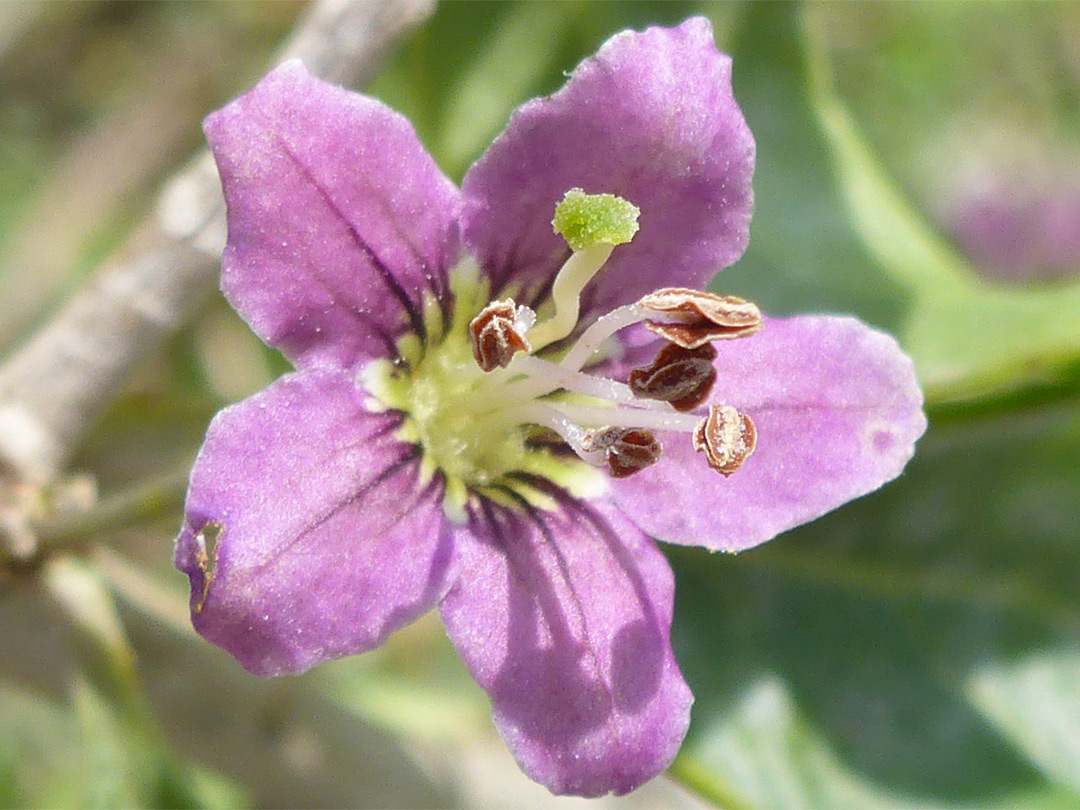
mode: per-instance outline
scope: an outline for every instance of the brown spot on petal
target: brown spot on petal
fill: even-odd
[[[661,315],[660,319],[647,320],[645,324],[648,329],[683,348],[694,349],[715,340],[749,336],[760,330],[763,322],[760,310],[755,304],[735,296],[720,296],[702,291],[683,288],[665,288],[644,296],[638,303],[641,307]]]
[[[732,475],[755,450],[757,438],[757,431],[750,417],[727,405],[711,405],[708,416],[699,423],[693,435],[693,448],[699,452],[704,452],[710,466],[726,476]]]
[[[195,560],[203,574],[202,591],[193,608],[195,613],[200,613],[206,601],[210,587],[215,577],[217,564],[218,541],[224,532],[224,526],[216,522],[207,522],[195,536]]]
[[[588,431],[582,442],[582,446],[586,451],[605,450],[605,459],[614,478],[622,478],[633,474],[655,463],[662,455],[662,445],[650,431],[634,428],[619,428],[607,426]]]
[[[519,316],[521,308],[517,307],[512,299],[493,302],[487,306],[470,322],[469,327],[474,358],[481,369],[487,373],[498,367],[507,367],[517,351],[530,351],[531,347],[518,327],[521,320]]]
[[[668,402],[678,411],[690,411],[705,401],[717,377],[716,371],[712,364],[717,354],[715,349],[707,343],[695,349],[687,349],[670,342],[658,353],[650,367],[632,370],[627,383],[635,397],[651,399]]]

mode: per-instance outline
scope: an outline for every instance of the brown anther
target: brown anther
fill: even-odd
[[[704,451],[710,466],[727,477],[735,472],[755,450],[757,438],[756,428],[748,415],[739,412],[733,407],[725,405],[711,405],[708,416],[699,423],[693,434],[693,448],[699,452]]]
[[[518,350],[527,352],[532,349],[519,328],[525,319],[521,317],[524,307],[517,307],[512,299],[493,302],[487,306],[470,322],[469,327],[474,358],[481,369],[487,373],[498,367],[507,367]]]
[[[650,367],[632,370],[627,383],[635,397],[669,402],[677,411],[690,411],[705,401],[717,377],[716,371],[712,364],[717,354],[715,349],[707,343],[695,349],[686,349],[674,343],[668,343],[657,355]]]
[[[736,338],[752,335],[761,329],[763,323],[760,310],[755,304],[734,296],[719,296],[701,291],[682,288],[664,288],[644,296],[638,303],[641,307],[663,315],[663,320],[647,320],[645,324],[651,331],[686,349],[694,349],[715,340]]]
[[[621,428],[606,426],[587,432],[581,444],[586,451],[605,450],[605,459],[614,478],[622,478],[633,474],[655,463],[662,455],[662,445],[650,431],[634,428]]]

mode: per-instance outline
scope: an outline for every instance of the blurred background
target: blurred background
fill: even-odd
[[[759,144],[750,250],[712,288],[750,298],[772,313],[847,311],[895,335],[914,358],[926,391],[930,428],[904,476],[884,489],[737,558],[668,547],[678,586],[674,635],[677,657],[697,698],[689,737],[670,774],[629,797],[594,801],[607,806],[838,807],[1080,807],[1080,3],[525,3],[445,2],[392,53],[368,91],[407,115],[448,176],[458,181],[521,101],[557,90],[569,70],[614,32],[705,14],[713,20],[718,46],[734,56],[734,91]],[[0,561],[0,805],[13,807],[558,806],[581,800],[555,800],[519,773],[492,729],[486,698],[466,675],[433,616],[397,634],[380,650],[285,679],[261,682],[189,630],[186,580],[170,567],[186,474],[214,411],[265,386],[289,366],[257,340],[218,295],[214,296],[119,389],[71,463],[65,497],[95,506],[51,528],[51,543],[31,563]],[[0,2],[0,357],[24,344],[155,209],[160,186],[202,145],[201,118],[256,82],[305,9],[303,3]]]

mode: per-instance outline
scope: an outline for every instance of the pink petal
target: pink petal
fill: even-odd
[[[447,296],[447,271],[457,259],[457,222],[460,206],[459,194],[420,145],[410,124],[382,103],[317,80],[296,60],[274,70],[248,93],[207,118],[204,127],[220,171],[228,209],[229,239],[224,255],[222,287],[229,300],[266,342],[281,349],[299,368],[318,364],[350,368],[358,359],[393,355],[393,340],[409,330],[420,332],[423,295]]]
[[[564,88],[551,97],[527,102],[513,115],[506,130],[468,172],[464,181],[466,238],[499,290],[521,284],[525,291],[518,303],[531,303],[548,290],[552,277],[569,253],[564,241],[553,233],[551,223],[556,203],[568,189],[579,187],[590,193],[610,192],[625,197],[641,209],[640,230],[631,243],[617,248],[607,266],[585,291],[586,314],[605,311],[664,286],[702,287],[717,270],[734,262],[746,248],[751,207],[755,144],[731,92],[731,59],[716,50],[709,21],[695,17],[675,28],[620,33],[609,40],[596,55],[579,65]]]
[[[191,579],[193,624],[205,638],[231,652],[249,671],[262,676],[301,671],[324,660],[372,649],[392,632],[432,608],[448,587],[452,547],[441,508],[441,485],[420,481],[417,449],[394,438],[400,416],[367,412],[363,394],[343,372],[314,371],[288,375],[254,396],[216,415],[192,472],[183,527],[176,547],[176,564]],[[197,535],[211,524],[220,527],[210,582],[198,560]]]
[[[672,761],[686,732],[692,698],[672,655],[669,638],[673,598],[673,577],[666,561],[655,545],[608,505],[585,505],[562,495],[558,511],[538,510],[522,502],[515,510],[484,502],[457,535],[458,562],[463,573],[440,607],[448,633],[473,675],[492,699],[497,727],[524,771],[554,792],[590,796],[631,791],[664,769]]]
[[[688,435],[663,435],[664,456],[659,463],[630,478],[611,481],[615,502],[643,531],[664,541],[733,552],[753,546],[874,490],[901,473],[927,423],[912,363],[892,338],[849,317],[809,316],[786,319],[767,319],[764,329],[754,337],[716,343],[718,378],[710,400],[735,406],[752,417],[758,432],[757,450],[735,473],[726,478],[709,468],[701,455],[694,452]]]

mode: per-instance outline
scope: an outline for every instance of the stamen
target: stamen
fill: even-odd
[[[536,403],[519,411],[517,424],[529,423],[548,428],[558,434],[569,447],[584,461],[593,466],[601,466],[604,462],[604,452],[598,448],[585,446],[585,439],[589,432],[560,412],[541,403]]]
[[[693,434],[693,447],[698,452],[704,451],[709,465],[727,477],[735,472],[754,451],[756,447],[757,434],[756,427],[748,415],[739,412],[733,407],[725,405],[712,405],[708,416],[700,422]]]
[[[734,296],[718,296],[705,292],[679,288],[665,288],[645,296],[636,303],[622,306],[599,318],[587,329],[565,355],[560,364],[566,368],[581,369],[608,337],[631,325],[644,321],[647,328],[683,348],[694,349],[718,339],[728,339],[752,335],[761,329],[763,323],[760,311],[755,304]]]
[[[484,308],[469,324],[469,328],[474,358],[482,371],[489,372],[498,367],[506,368],[518,351],[530,352],[532,348],[524,336],[535,321],[535,314],[526,306],[517,307],[512,299],[493,302]]]
[[[585,451],[603,450],[613,477],[618,478],[626,477],[651,465],[659,459],[662,453],[662,445],[650,431],[638,429],[627,429],[605,426],[599,429],[587,431],[582,444]]]
[[[706,292],[682,288],[665,288],[644,296],[637,304],[659,318],[646,321],[645,326],[655,333],[687,349],[694,349],[715,340],[736,338],[752,335],[761,329],[763,323],[761,313],[756,305],[736,296],[718,296]]]
[[[638,428],[653,430],[692,433],[697,429],[701,417],[691,414],[682,414],[674,412],[662,412],[650,409],[623,407],[586,406],[563,402],[549,403],[548,407],[561,413],[577,423],[587,425]]]
[[[706,344],[696,349],[685,349],[673,343],[669,343],[658,353],[651,366],[631,371],[628,382],[634,396],[668,402],[678,411],[691,411],[706,400],[718,374],[712,364],[718,353],[710,344]]]
[[[526,379],[506,385],[501,391],[502,401],[534,399],[560,389],[616,403],[632,405],[642,405],[628,386],[613,380],[565,368],[561,365],[530,355],[518,355],[509,369],[510,372],[520,372],[526,375]]]
[[[624,328],[645,319],[648,315],[636,304],[622,306],[602,316],[586,329],[560,362],[562,367],[576,370],[581,369],[607,338]]]

